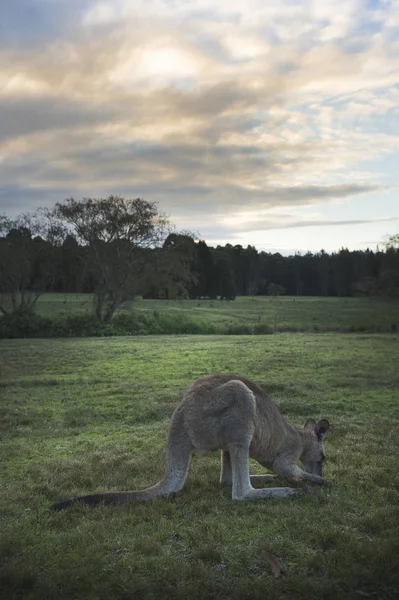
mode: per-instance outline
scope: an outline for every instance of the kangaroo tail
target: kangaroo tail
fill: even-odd
[[[148,501],[158,496],[167,496],[181,490],[184,484],[189,466],[190,458],[193,447],[189,437],[185,429],[183,415],[179,406],[173,414],[168,438],[166,464],[165,472],[162,478],[159,482],[152,486],[143,490],[135,491],[127,491],[92,494],[74,498],[56,503],[51,506],[51,510],[61,510],[70,506],[81,503],[90,506],[97,506],[103,504],[122,504]]]
[[[74,505],[81,504],[92,507],[101,505],[134,503],[137,502],[143,502],[151,500],[156,496],[169,495],[172,491],[168,492],[161,480],[158,484],[146,489],[138,491],[128,491],[101,493],[87,495],[70,499],[53,504],[49,509],[56,511],[62,510]]]

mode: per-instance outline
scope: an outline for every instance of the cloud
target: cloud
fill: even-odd
[[[258,231],[265,231],[279,229],[292,229],[313,227],[352,226],[368,224],[374,224],[377,222],[385,222],[389,223],[399,220],[399,216],[393,216],[391,217],[372,219],[333,220],[323,219],[295,220],[287,218],[273,221],[265,219],[252,222],[244,222],[239,229],[240,232],[247,230],[251,232]]]
[[[113,116],[109,111],[96,110],[86,104],[61,98],[40,97],[42,98],[6,98],[0,99],[0,112],[2,116],[0,123],[0,140],[6,140],[23,136],[29,136],[37,132],[47,132],[63,130],[78,129],[84,126],[93,125],[100,123]]]
[[[0,36],[2,46],[9,47],[19,47],[23,46],[30,49],[40,48],[43,43],[56,38],[63,34],[81,19],[82,14],[90,4],[92,0],[70,0],[66,2],[62,0],[2,0],[0,10]]]
[[[210,213],[222,232],[222,219],[228,210],[237,216],[244,204],[250,218],[250,211],[286,207],[320,205],[386,190],[386,175],[381,162],[399,148],[399,22],[396,4],[350,0],[318,3],[253,0],[220,0],[216,9],[212,0],[174,1],[163,0],[58,2],[24,0],[18,3],[5,1],[2,6],[8,16],[7,27],[0,18],[0,196],[1,210],[27,208],[73,196],[124,193],[156,201],[175,221],[187,223],[192,218],[206,226]],[[371,166],[380,161],[377,175]],[[297,221],[307,224],[305,213]]]

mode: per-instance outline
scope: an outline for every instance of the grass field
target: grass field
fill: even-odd
[[[0,596],[6,599],[97,599],[128,600],[135,598],[272,599],[327,599],[368,598],[391,599],[399,597],[399,335],[284,334],[273,336],[110,338],[50,340],[0,340],[1,497],[0,502]],[[324,474],[332,486],[316,489],[313,495],[251,503],[232,502],[229,490],[218,486],[219,457],[193,458],[186,487],[172,499],[159,499],[144,505],[96,508],[75,507],[57,514],[47,510],[53,501],[92,491],[141,488],[156,482],[161,475],[169,419],[182,391],[199,375],[218,372],[233,372],[253,378],[269,391],[291,423],[302,426],[307,417],[327,417],[333,425],[326,446],[328,458]],[[252,472],[263,472],[253,463]]]
[[[394,324],[399,328],[399,304],[397,300],[377,298],[285,297],[238,297],[235,301],[227,302],[204,300],[186,300],[174,301],[138,299],[124,307],[122,311],[149,315],[156,312],[168,315],[178,315],[199,321],[213,324],[221,331],[229,327],[234,331],[234,327],[264,325],[269,327],[271,331],[365,331],[389,332]],[[92,312],[92,300],[89,294],[45,294],[39,298],[37,309],[39,314],[53,317]]]

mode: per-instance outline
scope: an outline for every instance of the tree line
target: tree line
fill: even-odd
[[[0,311],[4,316],[33,310],[41,292],[80,292],[93,294],[95,315],[105,323],[110,322],[115,311],[122,303],[139,295],[148,298],[202,298],[233,300],[237,296],[273,295],[336,296],[381,295],[399,297],[399,235],[390,237],[382,250],[350,251],[344,248],[330,254],[323,251],[289,256],[257,250],[254,246],[231,245],[211,247],[189,232],[176,232],[168,217],[159,212],[157,204],[140,199],[129,199],[112,195],[105,198],[66,199],[50,209],[40,209],[35,213],[11,218],[6,215],[0,216]]]

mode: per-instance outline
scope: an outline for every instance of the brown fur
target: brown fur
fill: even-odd
[[[293,480],[303,479],[320,484],[324,482],[322,478],[322,465],[325,455],[323,440],[329,427],[328,420],[322,419],[317,423],[311,418],[306,423],[304,429],[296,429],[287,422],[265,392],[255,383],[245,378],[226,374],[203,377],[194,382],[186,392],[172,416],[167,445],[167,454],[165,471],[161,480],[153,486],[140,491],[117,492],[93,494],[57,503],[51,508],[59,510],[78,502],[93,506],[103,503],[114,504],[150,500],[157,496],[166,496],[182,489],[187,473],[192,452],[202,456],[220,448],[222,452],[220,483],[232,486],[232,498],[236,500],[259,499],[271,497],[289,497],[298,490],[287,487],[255,489],[251,483],[270,479],[276,476],[268,474],[250,477],[248,459],[253,458],[269,470],[285,478]],[[305,471],[297,466],[298,461],[302,461]]]

